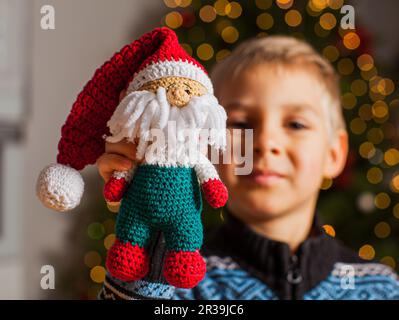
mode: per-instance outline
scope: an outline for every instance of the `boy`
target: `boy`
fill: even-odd
[[[253,171],[248,175],[235,175],[236,163],[219,165],[219,175],[230,193],[225,212],[226,222],[207,239],[203,251],[207,261],[207,275],[194,289],[177,289],[166,284],[160,275],[159,265],[162,261],[162,250],[156,251],[159,256],[153,256],[152,274],[144,281],[125,283],[108,276],[99,297],[105,299],[165,298],[180,299],[399,299],[399,284],[397,276],[390,268],[380,264],[361,261],[357,256],[324,233],[315,216],[317,199],[323,178],[336,178],[344,168],[348,147],[348,138],[341,110],[338,78],[331,65],[305,43],[290,37],[269,37],[249,40],[243,43],[228,57],[216,66],[212,74],[216,96],[228,115],[227,125],[229,129],[253,129]],[[105,153],[97,162],[100,174],[107,182],[114,170],[128,170],[135,160],[134,145],[122,142],[115,144],[107,144]]]

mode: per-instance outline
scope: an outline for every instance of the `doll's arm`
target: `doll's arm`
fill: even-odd
[[[221,180],[214,166],[205,155],[201,154],[199,163],[193,167],[199,180],[205,198],[210,205],[214,208],[218,208],[222,207],[226,204],[228,197],[228,192],[226,187]]]
[[[114,171],[112,176],[104,186],[103,194],[105,199],[109,205],[115,205],[120,202],[129,184],[132,179],[134,173],[135,167],[131,169],[126,171]]]

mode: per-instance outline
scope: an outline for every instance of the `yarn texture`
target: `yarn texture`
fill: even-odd
[[[140,163],[130,171],[116,171],[104,186],[103,194],[109,208],[114,211],[120,205],[116,226],[116,240],[107,253],[106,265],[110,274],[121,281],[138,281],[148,273],[151,261],[147,251],[149,242],[155,232],[162,231],[165,237],[167,252],[163,271],[168,282],[176,287],[189,288],[196,286],[206,273],[205,263],[200,253],[203,240],[203,232],[201,219],[202,203],[201,189],[207,202],[215,208],[225,206],[228,194],[213,165],[204,155],[192,154],[186,152],[200,142],[219,151],[226,148],[226,112],[213,94],[213,86],[204,67],[187,53],[180,44],[174,31],[166,27],[154,29],[124,47],[98,68],[79,94],[61,130],[61,138],[58,144],[57,163],[46,168],[40,173],[36,189],[38,198],[45,206],[60,211],[68,211],[79,205],[84,189],[84,183],[79,171],[96,162],[105,151],[105,142],[117,143],[125,139],[129,142],[137,142],[136,157]],[[165,136],[165,142],[160,144],[158,152],[153,152],[155,134],[153,129]],[[210,131],[209,136],[193,139],[184,135],[187,131],[191,133],[203,129]],[[121,93],[127,94],[120,102]]]

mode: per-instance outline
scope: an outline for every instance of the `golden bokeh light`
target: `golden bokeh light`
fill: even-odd
[[[221,16],[225,16],[226,15],[230,12],[231,8],[231,6],[229,6],[229,2],[226,0],[218,0],[214,3],[214,7],[215,9],[217,14]]]
[[[397,268],[396,267],[396,262],[394,258],[390,256],[386,256],[381,259],[380,258],[380,262],[392,268],[393,269]]]
[[[302,20],[302,17],[299,11],[292,9],[294,10],[289,10],[285,15],[285,21],[287,24],[288,25],[292,27],[295,27],[301,24]]]
[[[90,277],[92,280],[93,281],[97,283],[101,283],[104,282],[105,278],[106,272],[105,268],[102,266],[96,266],[92,268],[90,272]]]
[[[382,80],[382,77],[378,76],[373,76],[369,81],[369,86],[371,91],[375,93],[379,93],[378,83]]]
[[[104,246],[108,251],[114,243],[116,239],[116,237],[114,233],[110,234],[104,239]]]
[[[321,13],[322,12],[318,10],[311,4],[310,0],[306,6],[306,11],[309,16],[316,17],[320,15]]]
[[[174,11],[169,13],[168,13],[165,18],[165,22],[167,26],[173,29],[177,29],[178,28],[182,25],[183,21],[183,19],[180,13],[176,11]]]
[[[274,23],[274,19],[273,18],[270,14],[265,12],[265,13],[260,14],[257,18],[256,22],[259,28],[263,30],[267,30],[271,28],[272,27]]]
[[[339,51],[336,46],[330,45],[324,48],[322,53],[324,57],[326,57],[330,62],[334,62],[338,59],[340,55]]]
[[[293,4],[294,0],[276,0],[276,2],[277,6],[281,8],[282,9],[289,9]]]
[[[385,222],[380,222],[375,226],[374,231],[375,235],[379,238],[385,238],[389,236],[391,232],[391,228],[389,224]]]
[[[230,26],[223,29],[223,30],[221,34],[222,39],[227,43],[233,43],[237,41],[239,37],[239,33],[237,29],[234,27]]]
[[[350,128],[353,133],[356,134],[360,135],[361,134],[366,130],[367,126],[365,122],[360,118],[356,118],[352,120],[351,120],[350,124]]]
[[[399,174],[396,174],[392,179],[390,185],[391,190],[396,193],[399,193]]]
[[[322,28],[326,30],[330,30],[334,28],[336,25],[337,21],[335,17],[332,13],[325,13],[320,17],[319,22]]]
[[[232,19],[235,19],[241,16],[242,12],[242,8],[240,4],[237,2],[231,2],[227,5],[231,7],[226,11],[228,11],[227,16]]]
[[[165,5],[170,8],[175,8],[179,6],[181,2],[181,0],[164,0]]]
[[[326,0],[310,0],[309,3],[310,8],[314,11],[321,11],[327,7],[328,5],[328,1]]]
[[[206,5],[200,9],[199,14],[201,20],[207,23],[209,23],[215,20],[217,15],[214,7],[210,5]]]
[[[368,181],[373,184],[377,184],[383,181],[383,173],[381,169],[377,167],[372,167],[367,171],[367,175],[366,176]]]
[[[374,145],[370,142],[367,141],[367,142],[362,143],[359,148],[359,152],[360,156],[366,159],[373,157],[376,151]]]
[[[380,79],[377,84],[377,91],[382,94],[382,95],[387,96],[393,93],[395,89],[395,85],[393,81],[392,80],[388,78],[383,78],[385,79]]]
[[[374,259],[375,255],[375,251],[372,245],[367,244],[365,245],[364,245],[360,248],[358,253],[361,258],[366,260],[370,260]]]
[[[333,184],[333,180],[330,178],[324,177],[326,178],[323,178],[322,184],[320,188],[323,190],[329,190],[327,189],[331,188],[332,184]]]
[[[384,137],[383,131],[379,128],[371,128],[367,133],[367,138],[369,141],[375,145],[380,143],[383,141]]]
[[[391,200],[388,194],[384,192],[381,192],[375,196],[374,201],[375,206],[380,209],[385,209],[389,207],[391,202]]]
[[[345,47],[351,50],[353,50],[359,47],[360,45],[360,37],[354,32],[349,32],[343,36],[343,43]]]
[[[214,51],[213,47],[210,44],[206,43],[202,43],[197,49],[197,55],[201,60],[206,61],[210,60],[213,56],[214,55]]]
[[[336,235],[335,228],[334,230],[333,226],[327,224],[322,226],[325,232],[332,237],[335,237]]]
[[[372,57],[368,54],[361,54],[357,59],[357,64],[360,70],[365,71],[369,71],[373,68],[374,64],[374,61]]]
[[[379,118],[383,118],[387,116],[388,114],[388,108],[387,104],[383,101],[381,100],[377,100],[372,106],[372,113],[374,117]]]
[[[342,99],[342,106],[346,109],[352,109],[356,106],[357,102],[357,98],[356,97],[353,93],[349,92],[348,92],[344,94],[341,99]]]
[[[384,160],[387,165],[392,166],[399,164],[399,152],[398,150],[394,148],[389,148],[384,154]]]

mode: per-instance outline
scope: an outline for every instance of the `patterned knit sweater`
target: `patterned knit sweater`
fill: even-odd
[[[244,224],[228,213],[226,222],[212,234],[207,236],[203,251],[207,264],[207,275],[194,289],[178,289],[167,284],[162,277],[162,250],[158,250],[162,243],[162,235],[153,243],[153,261],[151,273],[145,280],[129,283],[125,283],[107,276],[102,289],[99,293],[99,299],[188,299],[201,300],[205,299],[244,300],[264,300],[289,299],[322,300],[331,299],[335,300],[358,299],[362,300],[377,299],[399,299],[399,278],[392,269],[379,263],[361,260],[357,255],[341,245],[337,240],[330,237],[314,222],[312,236],[302,243],[296,254],[292,256],[287,244],[268,239],[252,231]],[[154,250],[155,245],[158,249]]]

